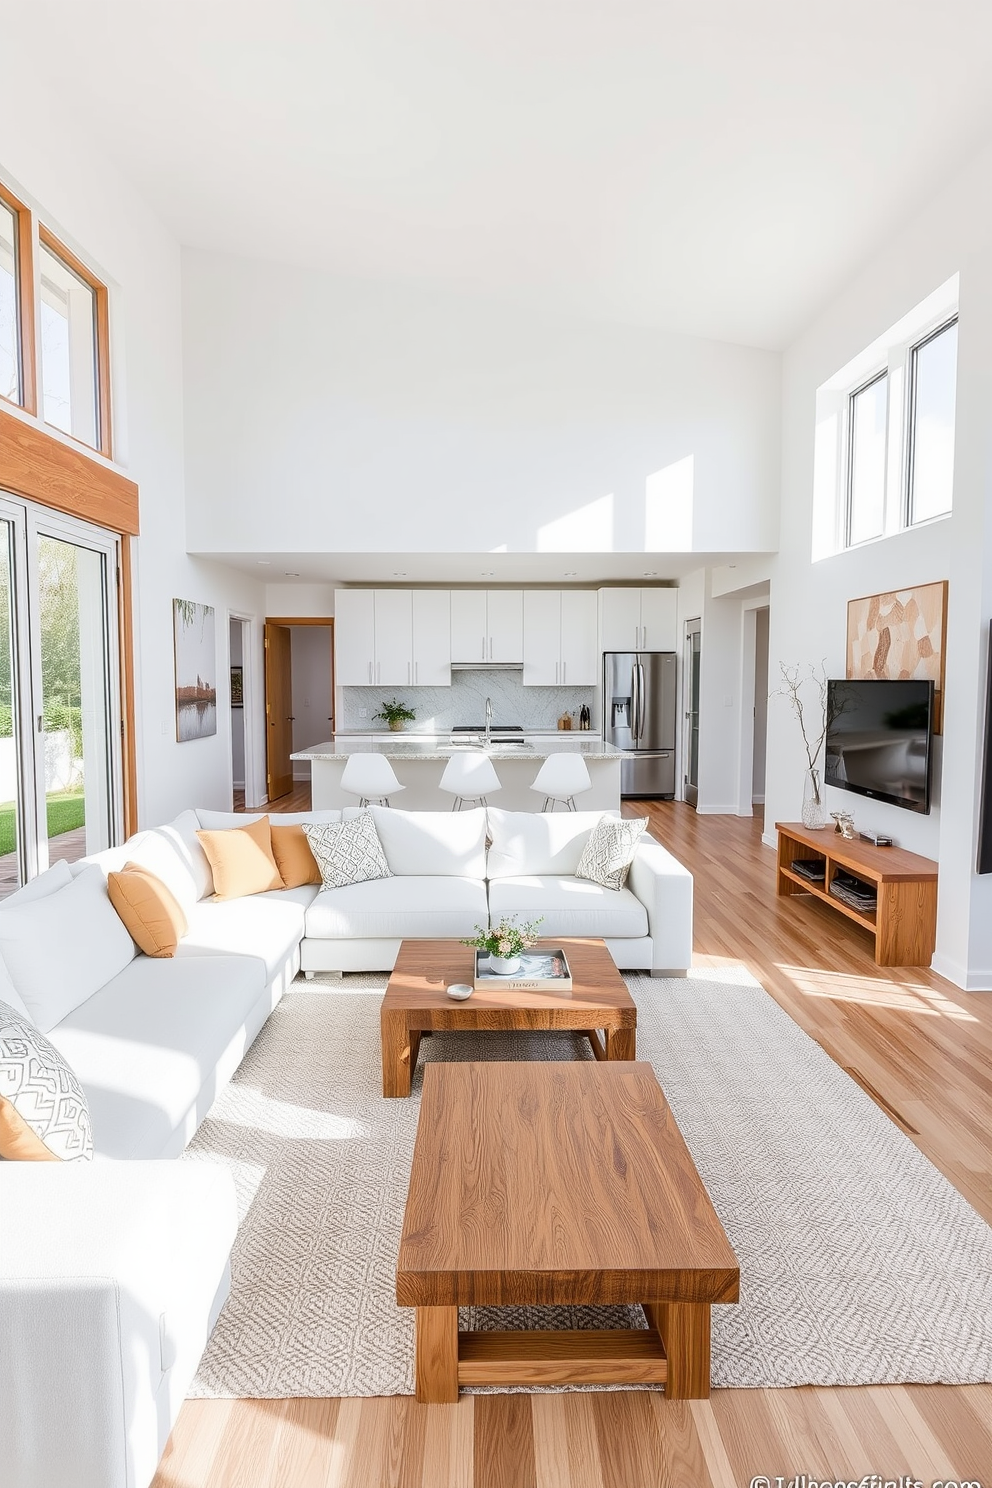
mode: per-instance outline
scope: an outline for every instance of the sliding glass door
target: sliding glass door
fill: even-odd
[[[117,613],[118,540],[115,535],[12,498],[0,499],[0,898],[57,860],[71,862],[118,841],[121,822],[120,724]]]

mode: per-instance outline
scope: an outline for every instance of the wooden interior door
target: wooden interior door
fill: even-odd
[[[265,670],[266,750],[267,795],[270,802],[289,793],[293,787],[292,764],[290,758],[292,747],[292,700],[291,633],[289,627],[266,622],[264,629]]]

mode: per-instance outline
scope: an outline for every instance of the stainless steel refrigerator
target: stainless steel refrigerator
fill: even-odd
[[[673,797],[675,792],[675,761],[677,714],[677,668],[675,652],[648,652],[626,653],[604,653],[604,691],[603,704],[604,736],[607,742],[624,751],[621,767],[621,795],[627,797]]]

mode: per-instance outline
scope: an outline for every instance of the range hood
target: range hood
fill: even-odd
[[[509,670],[522,671],[523,663],[474,661],[468,662],[452,662],[451,664],[451,671],[479,671],[488,672]]]

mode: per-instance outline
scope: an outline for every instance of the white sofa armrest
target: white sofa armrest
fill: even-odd
[[[49,1488],[58,1483],[80,1488],[148,1488],[229,1285],[229,1256],[237,1226],[236,1196],[230,1173],[208,1162],[95,1162],[89,1164],[8,1163],[0,1165],[0,1425],[4,1488]]]
[[[684,976],[691,964],[693,939],[693,879],[691,873],[657,841],[646,836],[639,844],[629,873],[628,886],[647,911],[649,931],[653,943],[651,975],[656,976]]]

